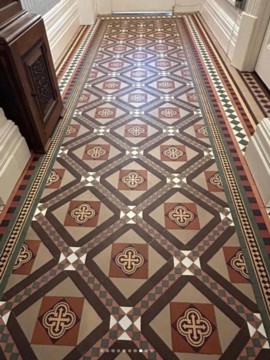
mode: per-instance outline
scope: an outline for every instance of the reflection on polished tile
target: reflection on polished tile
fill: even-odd
[[[221,70],[224,66],[214,57],[216,50],[206,40],[198,15],[164,15],[134,16],[117,15],[102,18],[89,37],[82,41],[82,62],[70,67],[70,83],[80,82],[80,92],[70,92],[72,117],[64,130],[60,149],[42,168],[50,169],[29,229],[21,232],[24,237],[18,242],[15,263],[0,305],[0,359],[92,359],[102,359],[261,360],[270,359],[267,311],[257,299],[267,295],[268,285],[264,259],[258,246],[262,241],[260,231],[264,231],[264,240],[269,235],[264,227],[254,221],[259,218],[256,200],[247,179],[239,173],[244,163],[238,143],[242,146],[247,139],[242,124],[248,117],[239,107],[240,102],[234,94],[226,94],[233,88]],[[252,204],[252,210],[243,195],[246,189],[249,194],[248,199]],[[257,284],[255,295],[252,285]],[[233,118],[235,111],[240,117]]]

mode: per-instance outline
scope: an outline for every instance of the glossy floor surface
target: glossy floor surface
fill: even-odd
[[[2,263],[2,274],[12,269],[9,279],[4,275],[0,323],[0,359],[130,359],[233,360],[270,359],[268,338],[270,294],[267,215],[261,204],[243,156],[256,121],[243,96],[225,69],[198,16],[179,16],[126,16],[100,18],[93,29],[85,33],[81,47],[63,73],[60,87],[67,105],[67,113],[56,131],[48,154],[42,158],[25,195],[24,203],[10,227],[4,248],[7,254]]]

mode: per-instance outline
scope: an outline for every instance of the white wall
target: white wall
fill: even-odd
[[[206,0],[202,2],[201,13],[204,19],[223,49],[231,60],[234,53],[236,41],[238,36],[240,21],[241,23],[241,11],[233,6],[231,3],[226,0]]]
[[[61,0],[56,6],[47,13],[43,17],[51,50],[52,55],[54,64],[57,64],[63,55],[65,50],[72,39],[78,30],[80,25],[79,19],[78,6],[78,0]]]
[[[112,10],[112,1],[110,0],[97,0],[97,10],[98,14],[111,14]]]
[[[93,25],[95,22],[96,17],[97,13],[97,4],[98,0],[77,0],[78,6],[79,19],[80,25]]]
[[[175,12],[181,12],[179,13],[189,12],[193,12],[200,11],[202,0],[175,0]]]

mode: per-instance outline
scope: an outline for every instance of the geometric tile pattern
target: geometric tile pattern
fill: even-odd
[[[236,159],[229,156],[227,146],[233,144],[232,155],[236,152],[240,163],[248,138],[241,120],[241,113],[223,85],[224,77],[215,66],[215,61],[196,16],[116,16],[100,18],[90,32],[86,31],[82,45],[76,52],[73,63],[61,73],[61,89],[68,108],[66,117],[60,125],[39,173],[44,182],[37,197],[37,190],[29,191],[29,209],[20,213],[9,243],[11,252],[19,236],[18,248],[0,306],[0,353],[3,359],[15,358],[40,359],[53,355],[54,359],[142,358],[147,359],[266,359],[270,357],[269,340],[269,321],[270,287],[267,258],[259,246],[261,228],[257,226],[248,203],[243,197],[244,189],[234,166]],[[31,212],[31,224],[20,233],[25,214]],[[38,178],[32,182],[36,189],[38,182]]]

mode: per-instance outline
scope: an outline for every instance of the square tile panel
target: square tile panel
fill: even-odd
[[[115,127],[111,128],[111,133],[118,137],[121,141],[124,137],[126,144],[133,146],[139,144],[143,142],[147,139],[161,134],[161,130],[153,124],[146,123],[141,117],[134,117],[133,119],[125,123]]]
[[[181,107],[171,103],[165,103],[161,106],[157,106],[156,108],[150,110],[149,113],[152,116],[160,122],[167,125],[167,126],[171,125],[175,125],[179,123],[180,119],[182,121],[188,117],[189,116],[193,115],[193,111],[183,107],[183,105],[181,105]]]
[[[146,170],[137,170],[129,169],[131,170],[126,170],[122,169],[124,170],[120,170],[119,176],[118,189],[121,190],[127,190],[136,191],[147,190],[148,187],[147,182],[147,178],[148,178]]]
[[[144,279],[148,278],[148,244],[133,244],[117,243],[112,244],[112,249],[110,267],[110,277],[115,278],[125,278]]]
[[[83,168],[88,171],[98,171],[99,169],[103,168],[110,162],[117,159],[121,153],[121,151],[117,145],[117,144],[110,142],[107,136],[101,136],[101,128],[99,135],[90,141],[85,144],[80,144],[75,147],[70,151],[70,155],[75,161],[80,163]],[[122,153],[124,152],[122,149]]]
[[[99,213],[101,204],[97,201],[77,201],[75,200],[70,202],[67,214],[64,222],[65,226],[88,227],[96,227],[98,223]]]
[[[84,154],[82,159],[85,160],[90,160],[95,161],[100,160],[98,161],[104,160],[108,160],[110,152],[110,145],[108,144],[87,144],[85,148]]]
[[[160,148],[160,157],[161,161],[172,161],[176,162],[177,161],[182,162],[187,161],[186,147],[183,145],[179,145],[181,144],[177,145],[161,145]]]
[[[114,78],[110,78],[110,79],[96,83],[92,86],[95,88],[99,88],[98,89],[106,94],[116,94],[117,92],[126,88],[129,87],[129,84],[125,82]]]
[[[68,127],[67,131],[66,132],[66,137],[73,138],[75,138],[78,134],[80,127],[80,125],[78,124],[70,124]]]
[[[125,125],[125,134],[124,136],[128,138],[146,138],[148,135],[148,126],[145,124],[135,123],[131,123],[133,124],[129,124]]]
[[[167,236],[177,243],[187,244],[194,238],[198,239],[200,236],[204,237],[204,231],[210,232],[213,227],[216,223],[220,222],[220,216],[217,211],[215,215],[207,203],[200,203],[200,205],[191,200],[188,194],[182,194],[181,189],[174,192],[172,196],[168,196],[167,200],[157,201],[151,208],[151,210],[144,210],[144,217],[150,222],[154,221],[153,226],[161,232],[166,228],[166,236]]]
[[[212,354],[221,354],[221,350],[220,343],[217,331],[217,327],[214,306],[211,304],[201,304],[203,303],[196,304],[171,302],[170,306],[171,320],[172,347],[175,352],[187,353]]]
[[[119,290],[124,297],[128,299],[143,288],[151,279],[156,274],[166,265],[167,261],[154,247],[149,244],[149,237],[144,238],[145,234],[137,233],[134,229],[128,229],[125,233],[120,236],[111,244],[94,256],[93,260],[102,271],[106,277],[108,277],[113,285]],[[135,273],[127,274],[120,268],[123,266],[125,258],[123,250],[132,248],[130,255],[137,257],[137,253],[143,257],[138,256],[137,263],[134,264],[138,266],[130,269],[136,270],[133,272]],[[117,255],[120,255],[118,258],[119,266],[115,262]],[[124,256],[122,260],[120,256],[122,252]]]
[[[96,109],[94,117],[97,119],[114,119],[116,116],[116,108],[108,106],[106,107],[101,107]]]
[[[39,313],[32,339],[32,344],[57,345],[76,345],[79,331],[79,324],[81,317],[83,307],[84,299],[75,297],[64,297],[44,296]]]
[[[138,109],[144,108],[147,105],[154,100],[158,99],[156,98],[158,97],[153,94],[147,93],[146,91],[138,89],[134,90],[133,89],[130,93],[120,96],[120,99],[131,106]]]
[[[127,111],[125,111],[121,108],[120,107],[110,103],[105,103],[91,109],[90,110],[86,109],[83,111],[83,115],[90,118],[90,119],[94,119],[97,123],[101,125],[105,125],[112,121],[113,120],[127,113]]]
[[[165,221],[165,225],[167,229],[175,229],[180,230],[178,229],[200,230],[200,225],[197,213],[197,207],[195,203],[165,203],[164,205]]]

